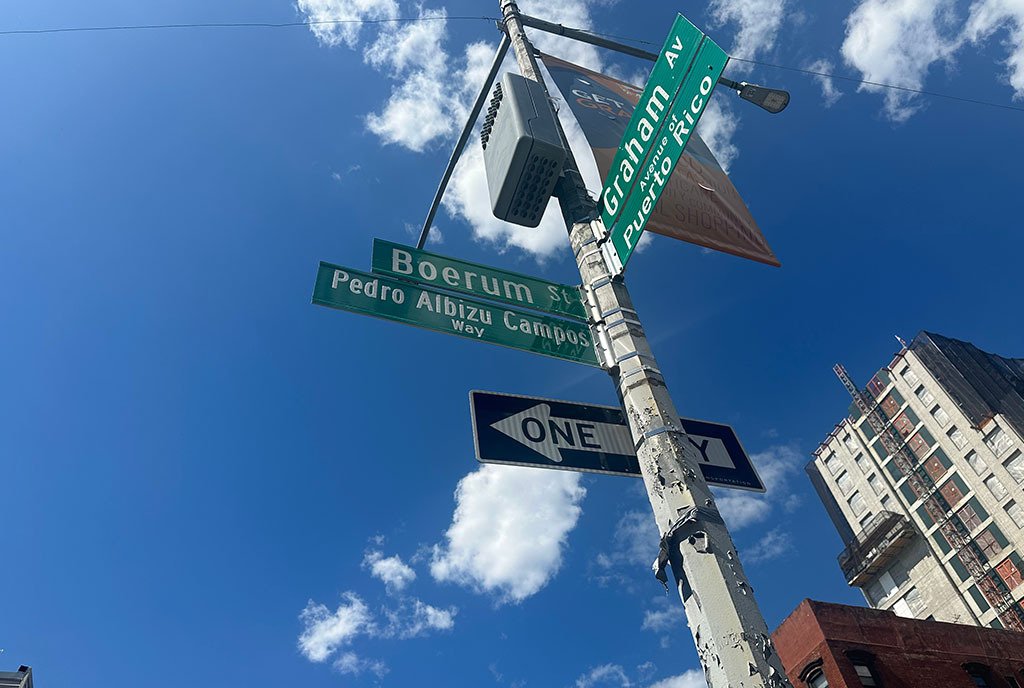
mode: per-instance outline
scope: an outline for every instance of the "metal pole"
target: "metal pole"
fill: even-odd
[[[600,47],[654,62],[659,58],[657,54],[600,37],[585,31],[565,26],[520,13],[519,18],[523,25],[550,33],[563,36]]]
[[[655,572],[665,582],[664,566],[670,565],[705,674],[711,688],[781,688],[789,686],[730,536],[695,458],[624,282],[611,275],[598,248],[604,232],[596,218],[596,203],[587,193],[571,153],[555,190],[578,264],[592,324],[608,348],[607,359],[629,423],[650,502],[662,539]],[[526,37],[515,0],[499,0],[505,23],[522,75],[542,83],[532,46]]]
[[[423,249],[440,203],[454,170],[490,90],[492,84],[510,45],[509,37],[503,32],[495,57],[454,149],[438,187],[423,225],[417,244],[417,249]]]
[[[522,24],[545,32],[563,36],[589,44],[653,62],[657,61],[658,54],[637,48],[601,37],[585,31],[568,27],[520,13],[519,18]],[[737,91],[741,90],[744,84],[724,77],[719,77],[718,84]]]

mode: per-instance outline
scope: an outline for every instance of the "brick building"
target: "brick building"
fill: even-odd
[[[1020,688],[1024,683],[1024,633],[973,626],[903,618],[890,611],[819,602],[805,599],[771,635],[785,670],[795,688],[860,688],[865,685],[892,688]]]

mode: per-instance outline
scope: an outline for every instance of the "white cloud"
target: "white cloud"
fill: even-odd
[[[359,675],[366,671],[369,671],[381,679],[388,671],[388,667],[382,661],[363,659],[353,652],[343,652],[332,665],[341,674]]]
[[[357,674],[368,671],[381,677],[388,669],[382,662],[364,659],[347,647],[358,637],[402,640],[421,636],[431,631],[446,631],[454,627],[455,608],[442,609],[426,604],[415,598],[403,598],[397,608],[381,610],[386,625],[381,626],[364,601],[355,593],[347,592],[342,595],[342,601],[333,612],[325,605],[310,600],[300,614],[303,630],[298,639],[299,649],[308,660],[319,663],[338,653],[332,666],[342,674]]]
[[[297,0],[296,7],[311,23],[310,30],[320,42],[328,46],[336,46],[343,43],[353,48],[358,42],[361,25],[355,22],[361,20],[395,19],[398,15],[398,6],[396,0]],[[349,23],[317,23],[319,22],[351,22]]]
[[[299,649],[312,662],[322,662],[339,647],[349,642],[357,636],[370,630],[373,625],[370,613],[364,602],[355,593],[347,592],[342,595],[343,601],[333,613],[325,605],[314,603],[311,599],[299,616],[305,628],[299,638]]]
[[[627,688],[632,685],[622,666],[610,663],[595,667],[586,673],[577,678],[575,684],[576,688],[590,688],[597,685],[616,685],[623,688]]]
[[[454,619],[457,612],[456,608],[440,609],[424,603],[416,598],[405,602],[397,609],[384,612],[389,622],[387,627],[379,633],[382,637],[404,639],[416,637],[423,635],[429,631],[440,631],[449,630],[454,627]]]
[[[964,18],[955,0],[862,0],[846,20],[847,31],[841,50],[845,63],[859,70],[864,80],[921,90],[932,66],[938,62],[953,67],[957,52],[967,44],[979,45],[998,34],[1004,36],[1003,45],[1007,52],[1005,79],[1012,89],[1014,99],[1024,99],[1024,3],[1019,0],[973,0]],[[924,105],[918,94],[863,83],[858,90],[884,94],[884,112],[893,121],[904,122]]]
[[[462,111],[457,99],[447,88],[449,77],[448,56],[443,47],[446,32],[446,21],[439,20],[390,26],[380,32],[377,39],[364,53],[365,62],[388,74],[399,82],[381,111],[366,116],[366,127],[386,144],[398,144],[418,153],[435,141],[453,135],[457,127],[456,114]],[[437,19],[446,17],[444,10],[421,10],[420,17]]]
[[[433,72],[442,72],[445,68],[446,55],[443,48],[443,43],[447,33],[447,14],[444,9],[434,10],[420,8],[419,17],[430,20],[403,24],[389,24],[380,30],[376,39],[364,52],[363,57],[366,62],[380,70],[385,70],[394,78],[400,78],[402,74],[414,69],[426,69]]]
[[[826,108],[830,107],[836,103],[842,95],[842,92],[835,86],[832,77],[822,75],[834,73],[835,67],[834,63],[826,59],[819,59],[806,65],[805,69],[820,73],[813,77],[818,83],[822,90],[823,101]]]
[[[706,688],[707,684],[704,674],[701,670],[691,669],[680,675],[664,679],[650,685],[649,688]]]
[[[1005,29],[1007,34],[1004,44],[1010,55],[1005,62],[1007,68],[1006,79],[1014,91],[1013,99],[1018,100],[1024,99],[1024,3],[1020,0],[977,0],[971,5],[967,22],[964,32],[964,37],[973,43],[979,43],[987,39],[1001,29]]]
[[[685,624],[683,608],[677,603],[673,605],[673,598],[666,596],[657,598],[655,609],[650,609],[645,611],[642,630],[648,630],[657,633],[668,631],[674,628],[678,628]]]
[[[797,470],[802,457],[792,446],[784,445],[770,448],[763,452],[751,455],[751,459],[755,464],[767,490],[764,494],[713,487],[718,507],[730,530],[734,532],[756,523],[764,522],[776,505],[786,505],[793,494],[790,488],[789,479]]]
[[[606,568],[618,565],[630,565],[649,569],[658,552],[660,537],[652,514],[648,511],[628,511],[618,520],[612,539],[610,551],[598,555],[598,564]]]
[[[375,550],[366,553],[363,562],[363,566],[369,568],[371,575],[384,582],[389,591],[401,591],[416,578],[416,572],[401,560],[400,556],[396,555],[385,558],[382,552]]]
[[[779,558],[793,550],[792,536],[779,528],[775,528],[762,536],[756,543],[740,552],[743,561],[748,564],[755,564]]]
[[[722,98],[724,94],[720,93],[718,97],[712,98],[709,102],[695,130],[708,146],[723,169],[728,172],[733,161],[738,157],[739,151],[733,140],[739,125],[739,117],[734,114],[731,105]]]
[[[457,504],[444,544],[435,546],[430,571],[436,580],[458,583],[476,590],[497,595],[500,602],[519,602],[538,592],[559,570],[568,533],[574,528],[581,512],[580,503],[587,491],[581,487],[579,473],[493,465],[485,465],[461,479],[455,494]]]
[[[950,59],[959,46],[955,31],[954,0],[862,0],[846,20],[846,37],[840,49],[845,62],[860,71],[864,80],[921,90],[930,67],[936,62]],[[858,90],[884,93],[884,112],[895,122],[904,122],[922,106],[914,93],[862,84]]]
[[[730,56],[751,60],[756,59],[773,48],[784,17],[786,6],[786,0],[712,0],[708,6],[713,24],[719,26],[730,22],[739,25],[730,52]],[[749,63],[735,62],[730,67],[735,71],[743,71],[751,69]]]

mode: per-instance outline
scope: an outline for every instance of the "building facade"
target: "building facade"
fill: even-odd
[[[30,667],[22,665],[16,672],[0,672],[0,688],[33,688],[32,671]]]
[[[915,688],[1020,688],[1024,681],[1024,634],[1009,631],[900,618],[891,612],[804,600],[772,634],[774,645],[794,688],[859,688],[863,686]]]
[[[806,470],[846,546],[838,562],[849,584],[860,589],[871,607],[893,610],[899,616],[1002,628],[1008,618],[1006,608],[1024,597],[1022,582],[1024,533],[1024,359],[1010,359],[987,353],[967,343],[923,331],[870,380],[861,397],[870,410],[852,404],[849,413],[819,446]]]

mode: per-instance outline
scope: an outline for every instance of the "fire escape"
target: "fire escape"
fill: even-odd
[[[836,363],[834,371],[853,398],[854,404],[863,415],[900,471],[905,475],[912,490],[922,501],[926,510],[975,582],[978,588],[1005,628],[1024,632],[1024,611],[1019,603],[1014,601],[1007,585],[991,567],[984,552],[959,517],[954,514],[948,501],[890,420],[886,418],[874,396],[860,389],[854,384],[843,366]],[[854,579],[862,580],[867,572],[867,567],[854,567],[857,552],[850,551],[843,569],[852,585]],[[878,523],[880,537],[903,537],[899,522]],[[874,532],[870,527],[864,531],[868,536],[853,543],[860,549],[868,549]],[[866,561],[870,557],[862,557],[859,561]],[[876,546],[885,543],[880,539]],[[845,563],[840,556],[841,567]]]

